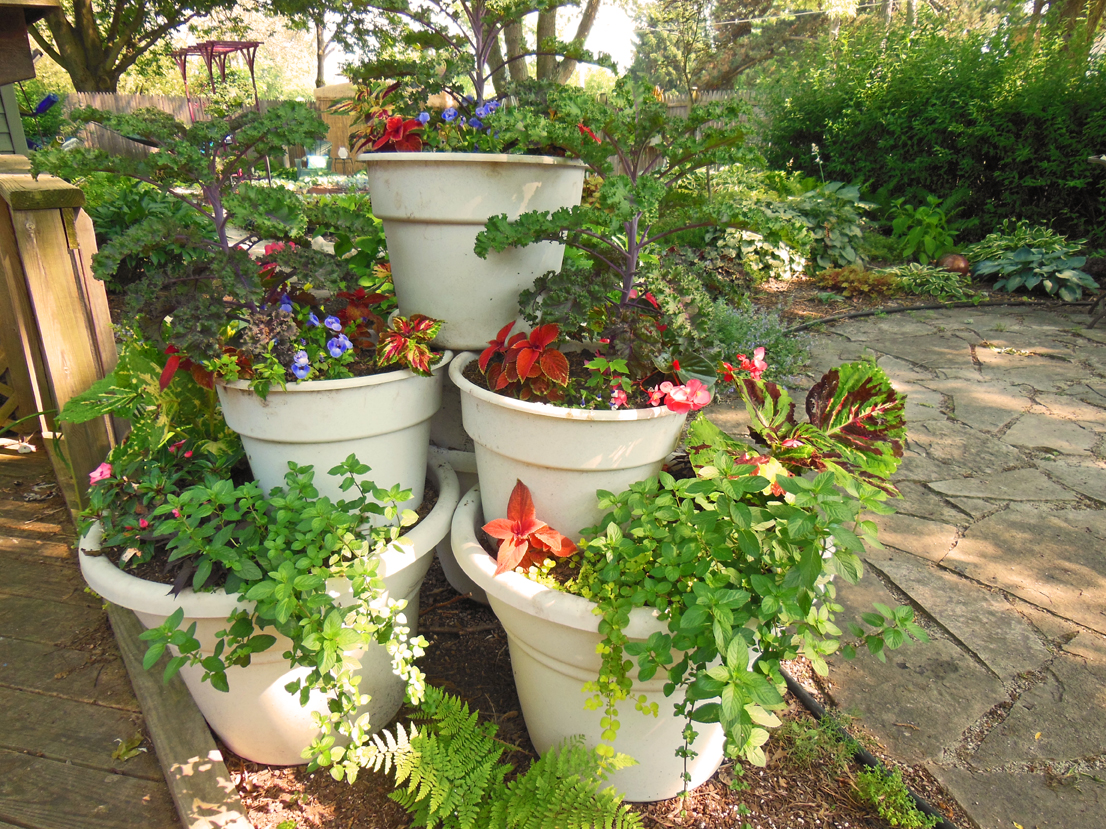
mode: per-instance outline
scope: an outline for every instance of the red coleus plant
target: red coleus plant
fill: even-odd
[[[537,398],[560,403],[569,379],[569,366],[566,356],[554,347],[560,331],[557,324],[546,324],[535,329],[528,335],[521,333],[507,338],[514,323],[508,323],[480,356],[479,365],[493,391],[504,391],[521,400]]]
[[[392,321],[392,327],[382,334],[377,349],[377,364],[383,366],[399,362],[417,374],[429,377],[431,371],[431,364],[435,355],[431,350],[429,344],[440,330],[442,322],[419,314],[414,314],[409,317],[396,316]]]
[[[422,122],[416,119],[405,119],[401,116],[391,116],[386,119],[384,132],[372,145],[372,150],[379,150],[388,145],[392,145],[397,152],[407,151],[414,152],[421,151],[423,143],[421,137],[415,133],[423,127]]]
[[[386,294],[375,292],[370,293],[359,287],[355,292],[343,291],[336,293],[337,298],[347,301],[347,305],[336,314],[349,338],[358,349],[373,349],[388,326],[382,317],[375,309],[390,298]]]
[[[556,530],[536,518],[535,509],[530,490],[518,479],[508,502],[508,518],[496,519],[484,525],[483,529],[491,536],[500,540],[495,576],[521,566],[525,567],[538,566],[551,554],[565,558],[576,552],[575,544]]]

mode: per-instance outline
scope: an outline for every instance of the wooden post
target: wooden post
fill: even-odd
[[[92,278],[89,261],[96,248],[90,220],[80,209],[85,200],[81,190],[49,175],[32,180],[27,167],[9,157],[0,162],[0,344],[9,360],[13,387],[21,400],[20,411],[39,412],[40,427],[47,438],[57,437],[56,413],[72,397],[84,391],[113,368],[117,358],[103,283]],[[101,463],[116,439],[111,424],[105,417],[83,424],[66,424],[60,435],[61,456],[51,453],[59,481],[73,483],[66,489],[71,508],[78,509],[83,505],[89,473]]]

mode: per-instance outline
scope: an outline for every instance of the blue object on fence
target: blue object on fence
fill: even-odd
[[[49,93],[38,103],[34,111],[35,116],[43,115],[55,105],[59,102],[59,97],[53,93]]]

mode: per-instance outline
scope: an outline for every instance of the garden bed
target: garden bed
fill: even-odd
[[[791,736],[773,739],[768,746],[769,765],[764,769],[728,762],[683,804],[679,798],[635,807],[646,826],[712,829],[817,827],[821,829],[883,828],[889,826],[857,795],[856,778],[859,767],[850,763],[843,771],[828,773],[820,757],[812,760],[801,744]],[[490,609],[460,596],[449,586],[435,561],[422,588],[420,630],[431,643],[421,663],[430,682],[457,695],[480,712],[481,719],[498,725],[498,738],[519,748],[504,757],[518,769],[535,759],[515,693],[505,633]],[[390,776],[363,771],[354,785],[333,780],[324,769],[309,774],[303,767],[286,768],[263,766],[240,758],[223,749],[227,767],[256,829],[357,829],[399,829],[410,825],[405,811],[386,796],[392,788]],[[901,765],[885,755],[871,740],[864,743],[888,766],[901,768],[908,785],[947,816],[955,826],[967,827],[972,824],[957,804],[922,767]],[[783,718],[814,727],[812,716],[789,694],[789,707]],[[804,662],[789,666],[801,683],[819,693]]]

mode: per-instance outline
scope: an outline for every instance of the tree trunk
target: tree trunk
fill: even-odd
[[[327,54],[327,40],[325,34],[325,16],[314,17],[314,21],[316,32],[316,47],[317,73],[315,81],[316,88],[322,87],[326,85],[325,76],[325,61]]]
[[[507,60],[512,60],[507,66],[511,80],[515,82],[525,81],[529,76],[525,58],[518,58],[525,50],[525,43],[521,23],[517,22],[506,25],[503,31],[505,44],[507,52]]]
[[[488,65],[493,68],[491,77],[493,86],[497,96],[502,96],[506,93],[507,77],[507,71],[504,65],[504,59],[498,34],[493,39],[491,46]]]
[[[594,24],[600,6],[601,0],[588,0],[581,17],[580,22],[572,42],[581,44],[585,42]],[[567,82],[575,70],[578,61],[569,58],[565,58],[559,63],[556,78],[558,83],[563,84]]]
[[[557,32],[557,7],[544,11],[539,12],[536,31],[536,49],[539,53],[536,60],[536,79],[541,80],[553,80],[557,69],[556,55],[541,54],[543,41],[550,38],[556,38]]]
[[[883,20],[886,27],[890,27],[892,21],[894,4],[893,0],[882,0],[880,11]]]
[[[917,0],[907,0],[907,12],[908,22],[911,28],[915,26],[917,18]]]

